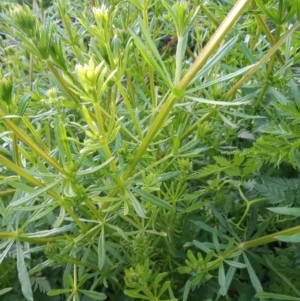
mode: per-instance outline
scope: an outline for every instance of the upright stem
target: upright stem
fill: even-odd
[[[217,48],[226,35],[231,29],[239,17],[243,12],[251,0],[239,0],[217,30],[210,40],[203,49],[195,62],[186,74],[177,85],[178,88],[184,90],[189,84],[199,71],[204,65],[211,55]],[[138,163],[152,141],[168,116],[176,101],[177,97],[172,92],[168,98],[166,102],[157,116],[140,146],[131,163],[124,174],[123,179],[124,181],[129,178],[131,174],[135,167]]]

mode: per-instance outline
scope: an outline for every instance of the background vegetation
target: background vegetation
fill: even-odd
[[[299,48],[300,0],[176,1],[133,0],[123,1],[55,1],[27,1],[24,6],[1,1],[0,85],[0,300],[135,300],[231,300],[235,301],[268,300],[299,300],[300,238],[300,183],[299,179],[300,157],[300,84]]]

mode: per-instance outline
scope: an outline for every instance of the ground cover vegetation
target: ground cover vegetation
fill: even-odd
[[[25,300],[153,300],[209,301],[300,300],[300,225],[300,183],[299,179],[300,159],[300,79],[299,50],[300,0],[256,0],[156,1],[152,0],[102,1],[29,1],[21,5],[13,1],[1,2],[0,29],[0,277],[0,300]]]

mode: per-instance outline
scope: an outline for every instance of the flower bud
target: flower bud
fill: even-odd
[[[25,8],[24,8],[20,6],[16,6],[10,13],[12,19],[15,23],[19,29],[21,31],[26,34],[29,38],[33,38],[36,36],[37,26],[37,21],[36,17],[32,12],[29,6],[25,6]]]
[[[13,83],[11,79],[9,78],[3,78],[0,82],[0,99],[1,99],[6,102],[7,105],[11,105],[13,101],[13,93],[12,95],[13,87]]]

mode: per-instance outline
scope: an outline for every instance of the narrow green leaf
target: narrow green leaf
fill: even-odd
[[[210,100],[202,98],[194,97],[190,96],[186,96],[187,99],[201,103],[216,105],[227,106],[239,106],[247,104],[251,102],[251,100],[245,100],[241,99],[233,101],[226,101]]]
[[[218,238],[218,232],[217,228],[214,228],[213,234],[212,236],[215,249],[218,254],[220,251],[220,246]]]
[[[49,230],[38,231],[33,233],[28,233],[20,235],[23,237],[34,238],[44,237],[48,237],[62,233],[69,231],[71,231],[74,227],[76,225],[72,224],[68,224],[70,225],[66,225],[59,228],[56,228]]]
[[[33,301],[33,293],[32,291],[30,279],[28,273],[24,259],[23,249],[22,246],[19,241],[16,242],[17,260],[17,267],[19,280],[21,285],[21,289],[24,296],[28,301]]]
[[[70,263],[68,263],[65,268],[63,275],[63,287],[66,289],[70,288],[70,285],[68,280],[68,276],[72,273],[73,265]]]
[[[157,298],[159,298],[163,295],[166,290],[170,288],[171,281],[170,283],[170,281],[166,281],[162,286],[158,295]]]
[[[126,192],[136,213],[142,218],[146,218],[146,216],[143,208],[141,204],[136,198],[133,193],[127,190]]]
[[[256,0],[256,3],[259,7],[264,13],[265,14],[271,19],[277,23],[280,24],[281,19],[278,15],[277,9],[276,11],[275,12],[273,7],[273,10],[271,6],[271,8],[266,7],[264,4],[267,4],[267,2],[263,3],[265,2],[261,0]]]
[[[36,190],[30,186],[27,185],[23,183],[11,180],[6,180],[2,182],[6,183],[12,187],[13,187],[19,190],[29,193],[35,192]]]
[[[300,208],[281,207],[276,207],[272,208],[266,208],[269,210],[275,213],[283,215],[290,215],[298,217],[300,217]]]
[[[224,262],[233,267],[242,269],[243,268],[247,268],[247,265],[239,262],[229,260],[225,260]]]
[[[155,44],[151,38],[148,31],[145,26],[143,20],[139,19],[139,22],[140,28],[143,34],[143,37],[146,39],[147,43],[151,50],[155,58],[159,63],[162,69],[164,79],[165,77],[166,79],[169,87],[173,86],[172,85],[172,81],[166,68],[159,52],[157,49]]]
[[[300,299],[299,297],[295,297],[279,294],[263,292],[260,292],[255,295],[256,298],[260,298],[271,299],[281,300],[296,301],[300,301]]]
[[[152,298],[146,297],[146,296],[139,293],[139,290],[126,290],[124,291],[125,295],[126,295],[133,298],[139,298],[141,300],[153,300]]]
[[[17,113],[21,118],[24,114],[28,105],[29,105],[31,99],[31,95],[29,94],[25,94],[21,99],[18,104]],[[16,125],[20,125],[19,124],[21,120],[19,117],[17,120],[15,120]]]
[[[183,301],[187,301],[188,299],[187,300],[191,287],[191,282],[192,281],[188,280],[185,285],[184,288],[183,297]]]
[[[193,240],[193,244],[198,248],[206,253],[210,253],[211,251],[211,249],[210,249],[203,243],[196,240]]]
[[[169,172],[161,174],[158,175],[158,178],[162,181],[166,181],[176,177],[180,175],[181,173],[181,171],[175,171],[173,172]]]
[[[49,296],[54,296],[62,294],[69,293],[70,291],[70,289],[54,289],[50,290],[47,294]]]
[[[69,274],[67,277],[67,279],[68,283],[71,288],[74,288],[74,280],[72,274]]]
[[[244,252],[243,254],[244,260],[247,266],[247,268],[250,278],[252,284],[257,293],[259,293],[263,292],[263,289],[261,284],[252,266],[251,265],[250,260],[249,262],[248,258]]]
[[[80,288],[79,292],[83,293],[85,295],[94,300],[105,300],[107,298],[105,294],[100,292],[93,291],[87,290],[81,290]]]
[[[59,228],[61,226],[65,219],[66,212],[64,207],[60,206],[60,212],[56,219],[56,220],[53,225],[53,228]]]
[[[53,212],[54,208],[54,206],[48,207],[48,209],[45,205],[45,208],[42,208],[35,212],[31,214],[24,224],[23,223],[23,227],[25,227],[30,223],[34,221],[38,220],[52,212]],[[43,234],[45,235],[46,233],[44,232]]]
[[[6,225],[11,226],[11,222],[10,215],[7,209],[4,205],[1,199],[0,200],[0,213],[3,225],[5,221],[5,223]],[[1,182],[0,185],[2,184]],[[1,258],[1,254],[0,256]],[[1,260],[0,262],[1,264]]]
[[[104,267],[105,263],[106,252],[105,243],[105,234],[104,227],[102,227],[101,232],[98,239],[98,266],[100,270]]]
[[[0,291],[0,296],[5,294],[13,289],[13,287],[8,287],[10,288],[5,288],[1,290]]]
[[[289,101],[288,100],[285,96],[278,91],[278,89],[273,88],[275,87],[270,86],[269,85],[268,90],[279,103],[284,104],[288,104]]]
[[[251,64],[256,64],[255,63],[255,58],[253,56],[252,52],[248,47],[247,42],[246,44],[243,40],[241,43],[241,44],[243,51],[243,52],[245,56]],[[252,68],[253,65],[251,65]]]
[[[211,71],[214,66],[228,53],[235,44],[238,39],[238,37],[234,37],[226,43],[223,47],[219,48],[217,53],[212,57],[208,60],[204,67],[198,72],[190,82],[189,85],[193,84],[195,82],[200,79],[201,79],[201,77],[210,71]]]
[[[115,226],[111,224],[106,224],[106,226],[111,228],[115,230],[125,241],[129,241],[129,238],[128,237],[123,230],[119,227]]]
[[[281,241],[286,242],[295,243],[299,243],[300,241],[300,233],[295,233],[297,234],[287,235],[283,235],[275,236],[275,238]]]
[[[214,229],[215,228],[213,228],[201,221],[192,221],[195,225],[199,227],[199,228],[211,233],[213,233]]]
[[[154,281],[153,283],[153,287],[155,295],[157,295],[159,281],[160,283],[161,281],[168,273],[162,273],[156,276]]]
[[[172,84],[170,79],[168,73],[163,71],[164,68],[161,68],[158,62],[153,58],[151,53],[148,50],[141,40],[133,31],[129,29],[129,31],[131,34],[134,40],[136,45],[140,52],[142,56],[152,67],[160,76],[168,86],[171,90],[172,86]],[[146,34],[146,39],[149,35],[150,34]],[[156,58],[158,57],[154,55],[155,59]]]
[[[2,247],[1,249],[5,248],[5,250],[0,252],[0,265],[4,259],[7,255],[11,249],[15,241],[14,239],[8,239],[2,244],[1,248]]]
[[[225,296],[227,293],[226,280],[224,266],[222,262],[219,268],[218,275],[218,282],[220,286],[220,292],[222,296]]]
[[[226,288],[228,292],[228,288],[229,289],[232,282],[234,276],[236,272],[236,268],[232,266],[230,266],[227,272],[225,277],[226,279]]]
[[[39,188],[35,190],[35,192],[30,194],[25,197],[18,200],[14,201],[9,204],[9,207],[21,206],[20,205],[25,203],[28,201],[32,200],[42,194],[46,192],[50,189],[57,185],[61,180],[58,180],[50,184],[43,188]]]
[[[149,193],[136,188],[132,188],[132,190],[139,194],[139,195],[147,201],[148,201],[154,205],[161,208],[169,210],[174,211],[174,208],[167,202]]]
[[[186,94],[189,95],[193,93],[204,89],[208,87],[212,86],[216,84],[220,84],[222,82],[228,81],[243,74],[256,65],[254,64],[253,64],[238,70],[239,71],[234,72],[222,77],[218,78],[215,80],[213,80],[201,85],[198,85],[194,88],[190,89],[186,91]],[[256,92],[255,93],[256,95]]]
[[[238,236],[235,232],[231,227],[227,220],[221,215],[219,211],[214,208],[212,208],[213,213],[215,217],[219,220],[220,224],[237,240],[239,241],[239,237]]]
[[[212,251],[208,252],[203,262],[206,266],[209,262],[210,262],[212,258],[215,254],[213,250],[210,250]]]
[[[86,169],[87,170],[79,171],[77,173],[78,176],[88,175],[96,172],[104,167],[111,162],[114,158],[115,157],[112,157],[110,158],[103,163],[95,167]]]

